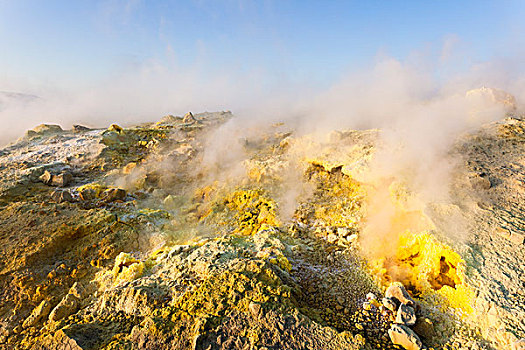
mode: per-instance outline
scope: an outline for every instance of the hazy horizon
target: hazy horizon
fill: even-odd
[[[375,75],[376,83],[403,89],[417,100],[438,98],[481,86],[488,86],[510,91],[522,104],[525,81],[523,62],[524,25],[521,20],[525,7],[521,1],[418,2],[296,1],[172,1],[108,0],[88,2],[1,0],[0,5],[0,45],[5,48],[0,56],[0,91],[33,95],[40,97],[20,104],[16,98],[0,98],[0,120],[9,127],[0,131],[0,144],[22,135],[23,131],[41,123],[57,123],[67,128],[74,123],[102,126],[110,122],[133,123],[158,118],[166,114],[183,114],[188,111],[230,110],[246,118],[262,118],[278,114],[284,119],[301,114],[336,91],[336,95],[355,94],[355,86],[345,91],[351,81],[365,82]],[[339,120],[347,118],[340,104],[323,109],[326,118]],[[396,65],[398,72],[381,75],[381,67]],[[377,100],[381,99],[382,91],[377,90]]]

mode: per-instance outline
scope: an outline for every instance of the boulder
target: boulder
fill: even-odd
[[[62,132],[63,130],[59,125],[47,124],[42,124],[26,132],[26,137],[32,137],[37,135],[48,134],[54,134]]]
[[[46,300],[43,300],[32,312],[26,319],[23,323],[23,328],[28,328],[38,324],[38,322],[47,316],[51,308],[51,304]]]
[[[196,122],[198,120],[196,120],[191,112],[189,112],[185,114],[182,120],[183,123],[187,123],[187,124]]]
[[[398,345],[402,347],[407,350],[420,350],[423,346],[421,341],[415,332],[406,326],[398,324],[392,324],[392,325],[388,332],[390,338],[393,344]]]
[[[72,182],[73,178],[73,176],[68,172],[64,172],[60,174],[52,176],[51,183],[52,186],[60,187],[64,187],[68,185]]]
[[[79,304],[79,299],[72,294],[67,294],[51,312],[49,316],[49,321],[57,321],[70,315],[74,313],[78,310]]]
[[[404,286],[400,283],[399,282],[395,282],[387,289],[385,293],[385,297],[388,298],[394,299],[403,304],[405,304],[409,306],[415,306],[415,302],[414,300],[406,290]]]
[[[435,336],[436,334],[433,323],[429,318],[425,317],[418,317],[413,328],[413,329],[419,336],[424,338],[429,339]]]
[[[85,188],[78,192],[81,199],[82,201],[92,200],[96,198],[96,191],[93,189],[89,188]]]
[[[46,170],[39,178],[39,180],[43,182],[45,184],[51,186],[60,187],[64,187],[68,185],[72,182],[73,178],[73,176],[68,172],[64,172],[58,175],[53,175],[48,171]]]
[[[116,188],[111,188],[106,190],[101,194],[101,198],[106,201],[109,202],[120,200],[124,200],[127,194],[125,190],[124,189]]]
[[[51,198],[54,202],[58,203],[67,202],[73,202],[74,200],[70,192],[69,191],[65,191],[56,190],[51,194]]]
[[[123,131],[123,128],[116,124],[113,124],[106,130],[111,131],[121,134],[120,133],[124,132]]]
[[[401,304],[397,311],[397,314],[395,322],[399,324],[403,324],[409,326],[413,326],[416,322],[416,317],[414,308],[405,304]]]

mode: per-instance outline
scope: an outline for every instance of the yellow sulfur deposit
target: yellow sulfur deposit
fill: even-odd
[[[256,255],[258,258],[265,259],[271,263],[288,272],[290,272],[292,268],[290,261],[280,251],[276,249],[272,249],[267,247],[257,253]]]
[[[472,310],[471,301],[473,296],[472,292],[465,282],[465,263],[461,257],[448,246],[438,241],[435,237],[428,233],[413,234],[408,231],[399,236],[399,244],[396,256],[398,272],[398,276],[404,284],[416,290],[424,296],[436,293],[444,298],[448,306],[461,309],[469,314]]]
[[[101,193],[107,189],[107,187],[102,185],[98,183],[88,183],[77,188],[77,190],[80,194],[81,193],[87,190],[88,191],[93,191],[94,194],[97,198],[100,197]]]
[[[319,184],[321,192],[315,205],[314,212],[314,218],[323,222],[324,226],[347,227],[357,227],[361,217],[361,209],[363,200],[365,196],[365,190],[360,183],[345,175],[339,174],[335,174],[324,171],[318,171],[313,175]]]
[[[115,259],[115,264],[112,271],[115,279],[115,283],[122,281],[131,281],[142,276],[145,267],[144,263],[134,258],[128,253],[121,252]]]
[[[261,190],[240,190],[232,193],[225,198],[224,203],[229,210],[234,213],[234,226],[236,226],[236,232],[246,235],[253,234],[266,227],[279,226],[280,224],[276,214],[276,205],[273,200],[265,196]]]

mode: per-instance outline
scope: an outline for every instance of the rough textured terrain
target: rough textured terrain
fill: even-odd
[[[284,125],[272,125],[242,140],[242,153],[234,161],[217,164],[209,160],[210,135],[233,118],[230,112],[165,117],[158,122],[128,128],[112,125],[106,129],[91,130],[78,125],[66,131],[57,126],[40,125],[0,153],[0,349],[392,349],[396,348],[473,349],[508,349],[525,337],[524,253],[525,211],[525,121],[513,116],[462,137],[450,152],[457,161],[448,202],[420,203],[401,179],[368,180],[367,171],[380,143],[380,130],[336,131],[322,141],[308,135],[296,135]],[[370,253],[371,220],[379,192],[392,208],[391,230],[397,234],[379,238],[394,247],[391,256],[378,257]]]

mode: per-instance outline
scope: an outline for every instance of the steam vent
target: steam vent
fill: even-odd
[[[121,127],[118,122],[99,130],[76,125],[69,131],[58,125],[40,125],[0,151],[0,349],[359,349],[525,349],[525,121],[517,111],[513,97],[498,90],[483,88],[467,93],[467,99],[487,99],[506,108],[507,116],[460,135],[444,153],[456,162],[447,162],[446,180],[435,181],[440,168],[436,159],[422,172],[412,172],[401,159],[387,156],[392,149],[383,130],[327,130],[309,134],[285,123],[260,125],[240,134],[234,127],[245,122],[228,112],[189,113],[131,127]],[[445,196],[431,196],[428,183],[446,184]],[[390,168],[402,170],[387,172],[382,166],[394,162]]]

